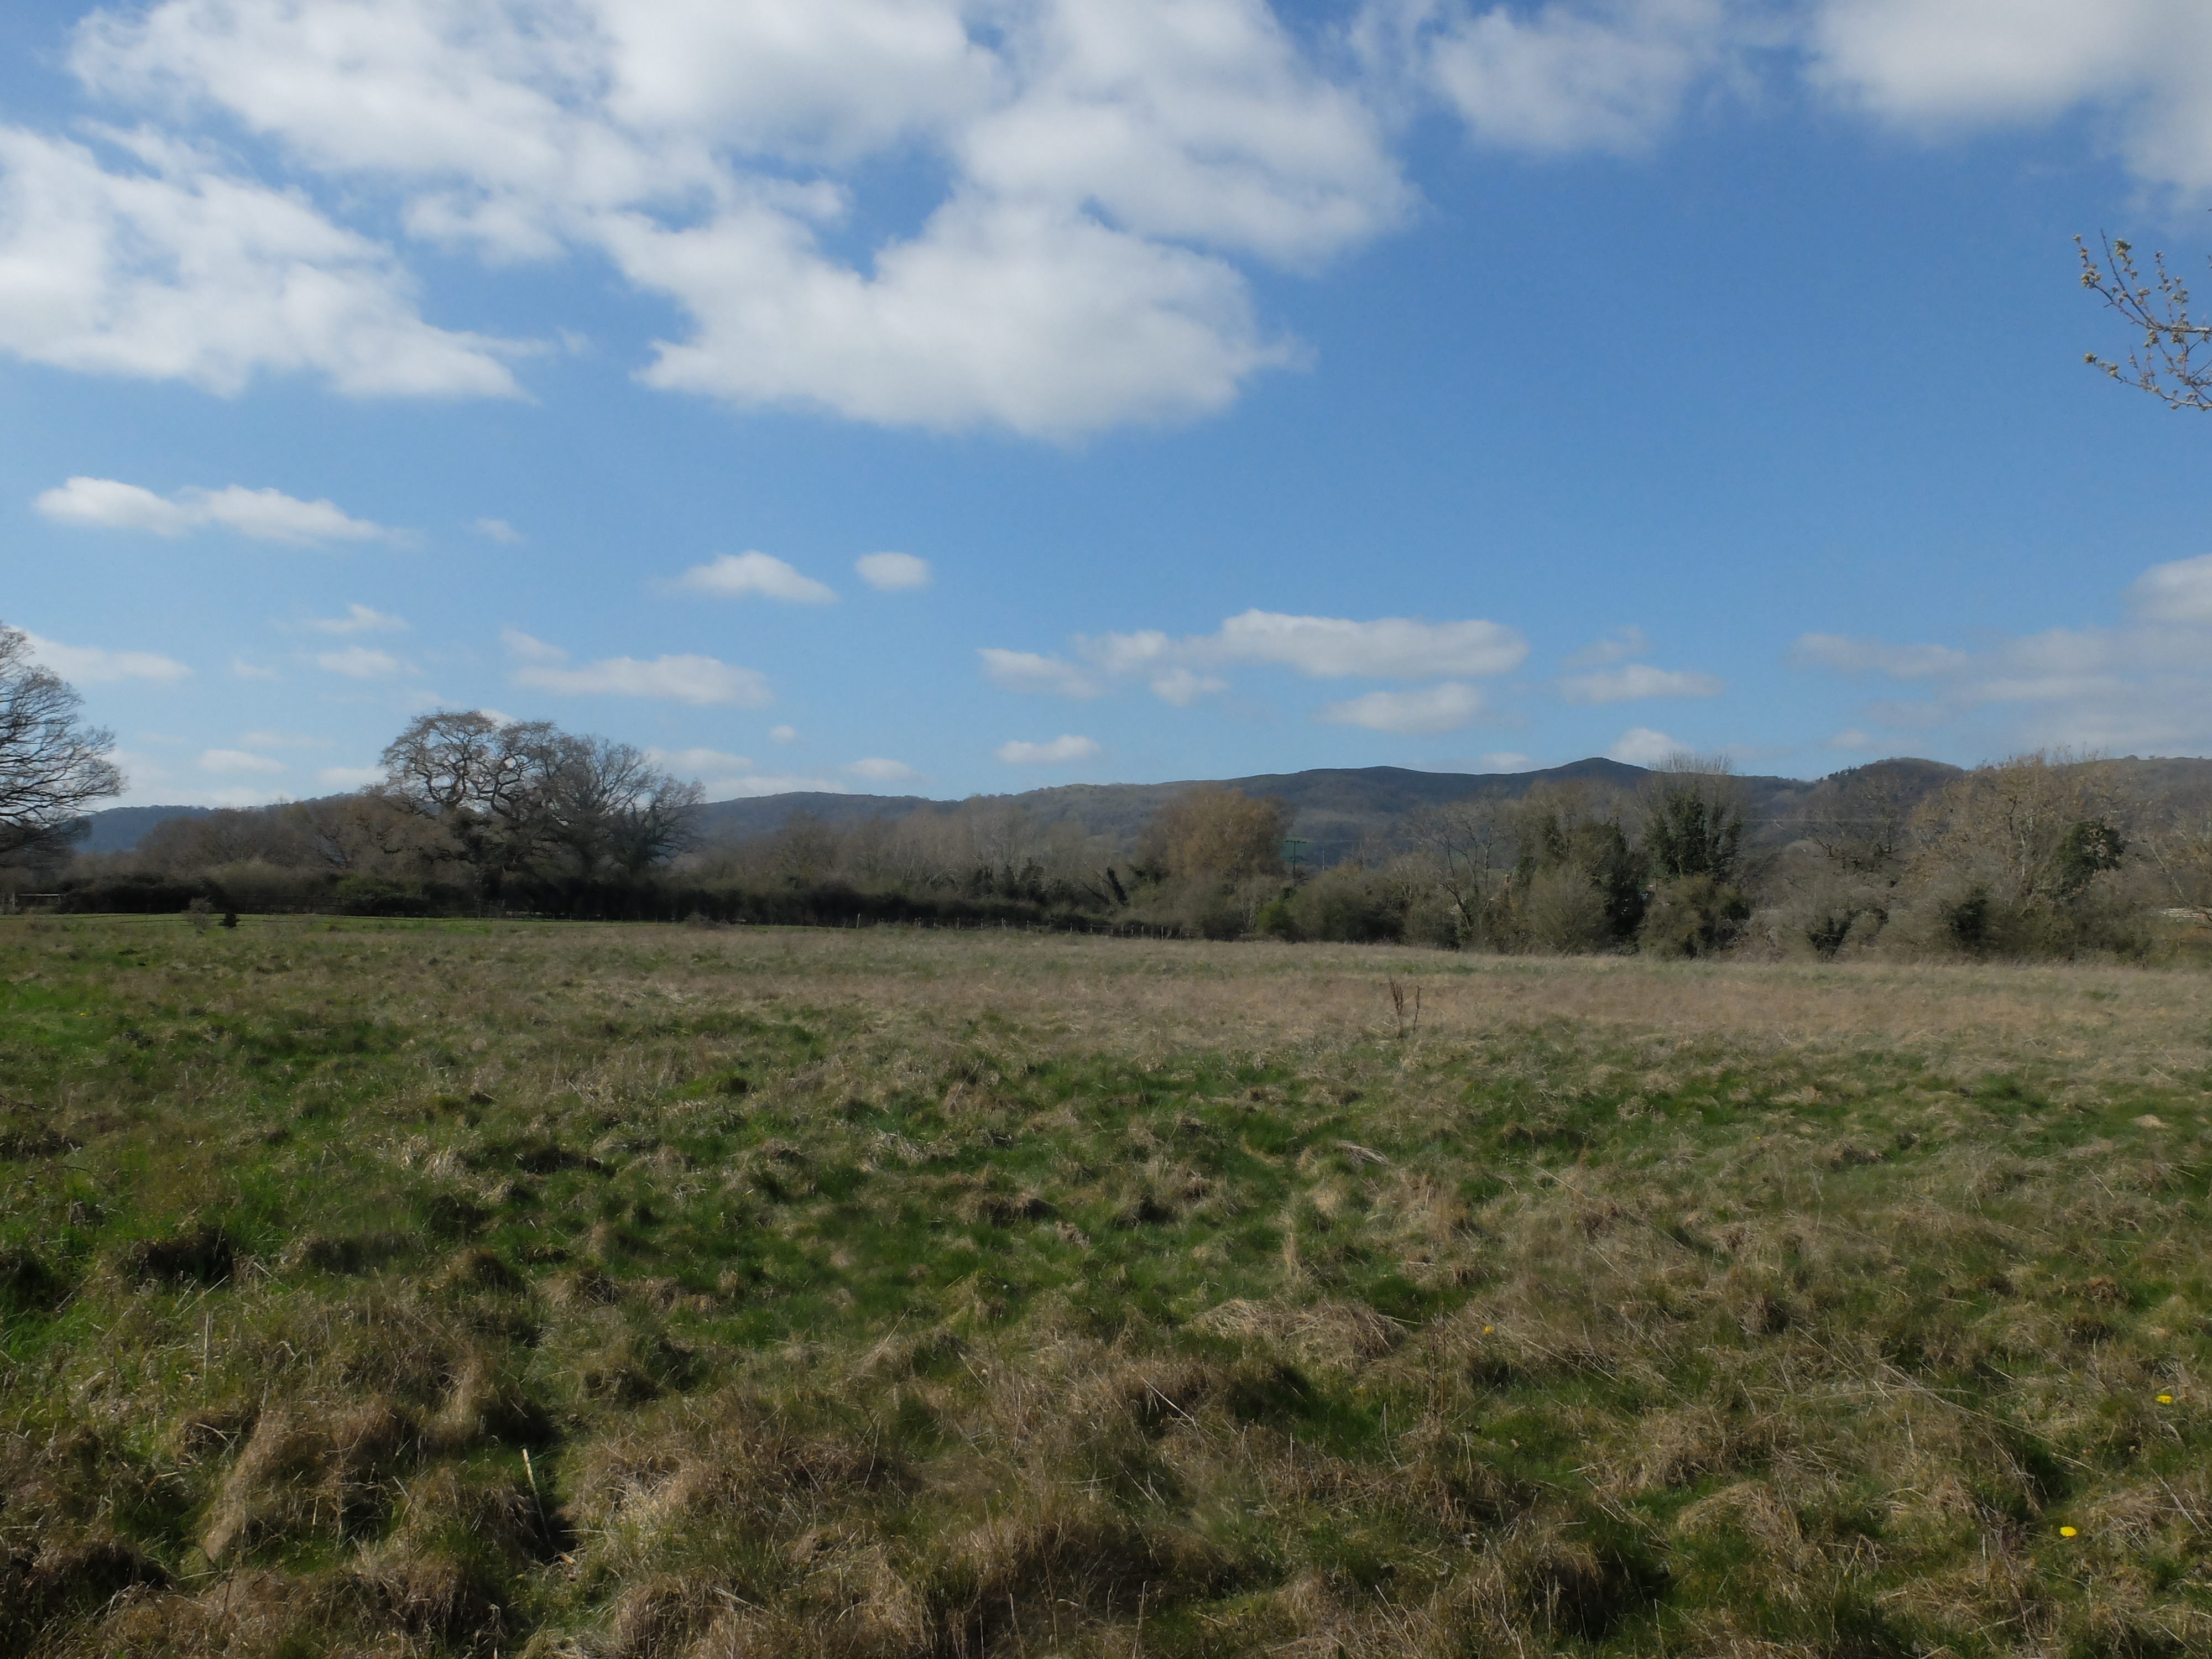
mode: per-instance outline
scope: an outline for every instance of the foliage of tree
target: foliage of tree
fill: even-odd
[[[51,670],[31,659],[28,637],[22,632],[0,623],[0,860],[27,863],[53,858],[67,851],[84,807],[125,788],[124,777],[108,757],[114,745],[112,732],[80,723],[81,696]]]

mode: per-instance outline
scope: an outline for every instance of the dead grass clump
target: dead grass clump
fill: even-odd
[[[1519,1635],[1532,1630],[1556,1640],[1605,1642],[1629,1620],[1652,1609],[1668,1591],[1668,1577],[1649,1553],[1632,1542],[1596,1535],[1585,1522],[1555,1515],[1526,1518],[1486,1544],[1474,1568],[1453,1590],[1450,1598],[1480,1632],[1508,1638],[1516,1650],[1526,1651]]]
[[[673,1659],[729,1605],[714,1589],[695,1574],[659,1573],[644,1577],[627,1587],[617,1601],[608,1631],[605,1659]]]
[[[1316,1369],[1344,1372],[1357,1370],[1386,1355],[1405,1334],[1403,1325],[1360,1304],[1339,1302],[1304,1304],[1285,1301],[1237,1298],[1217,1305],[1190,1322],[1190,1328],[1202,1334],[1284,1351]]]
[[[141,1659],[275,1659],[295,1653],[332,1651],[333,1621],[339,1609],[327,1585],[273,1571],[247,1571],[227,1574],[201,1593],[129,1594],[120,1597],[95,1629],[96,1651]]]
[[[135,1283],[195,1283],[211,1285],[231,1279],[243,1254],[235,1238],[220,1227],[204,1224],[184,1229],[167,1238],[138,1240],[125,1247],[117,1256],[117,1267],[125,1278]]]
[[[488,1441],[540,1446],[551,1437],[552,1425],[549,1413],[490,1352],[479,1348],[468,1352],[453,1369],[450,1383],[434,1414],[422,1425],[422,1442],[426,1451],[452,1454],[463,1452]]]
[[[1009,1636],[1019,1646],[1060,1641],[1061,1633],[1120,1616],[1133,1620],[1142,1604],[1206,1595],[1224,1581],[1228,1564],[1219,1553],[1191,1534],[1175,1528],[1142,1529],[1109,1506],[1048,1502],[1042,1507],[990,1520],[958,1541],[935,1574],[934,1595],[940,1644],[957,1655],[988,1653]]]
[[[413,1424],[384,1401],[371,1399],[325,1414],[299,1406],[264,1413],[222,1484],[201,1542],[208,1559],[217,1562],[268,1540],[295,1538],[327,1528],[341,1537],[369,1526],[382,1514],[387,1499],[382,1484],[415,1439]]]
[[[54,1620],[95,1613],[125,1592],[143,1588],[165,1589],[170,1582],[168,1572],[136,1545],[109,1534],[68,1540],[48,1538],[34,1550],[11,1551],[0,1545],[0,1638],[12,1638],[27,1642],[31,1632]]]
[[[345,1575],[357,1604],[356,1619],[373,1628],[398,1632],[419,1641],[459,1642],[473,1645],[495,1642],[503,1629],[503,1611],[491,1588],[465,1564],[449,1557],[418,1555],[402,1547],[386,1547],[363,1553]]]

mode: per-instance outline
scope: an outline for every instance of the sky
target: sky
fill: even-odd
[[[2212,415],[2171,410],[2084,365],[2134,342],[2081,284],[2073,236],[2123,235],[2212,283],[2212,7],[2190,0],[10,0],[0,22],[0,611],[114,733],[133,803],[252,804],[362,787],[400,727],[429,708],[480,708],[635,743],[717,798],[810,788],[940,796],[1370,764],[1480,772],[1693,751],[1802,777],[1902,753],[1969,764],[2044,745],[2143,756],[2212,753],[2212,545],[2202,512]]]

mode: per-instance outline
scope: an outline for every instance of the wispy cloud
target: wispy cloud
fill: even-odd
[[[1407,692],[1373,691],[1351,700],[1325,704],[1318,718],[1331,723],[1359,726],[1382,732],[1413,735],[1431,735],[1457,729],[1480,718],[1486,710],[1483,697],[1478,689],[1458,682],[1446,683]]]
[[[567,653],[515,629],[501,635],[519,661],[508,678],[517,686],[579,696],[599,695],[655,698],[699,706],[763,707],[774,701],[765,678],[757,672],[702,655],[672,654],[646,660],[620,656],[569,667]]]
[[[106,684],[136,680],[161,684],[173,684],[191,676],[192,671],[185,664],[159,653],[137,651],[114,651],[95,647],[73,646],[27,633],[32,656],[66,680],[76,684]]]
[[[234,484],[217,491],[190,487],[168,498],[143,487],[110,479],[76,476],[35,497],[35,509],[52,520],[73,526],[139,532],[172,538],[207,527],[226,528],[252,539],[301,546],[338,541],[394,540],[399,533],[378,524],[349,516],[326,498],[308,501],[271,489],[252,489]]]
[[[1643,664],[1627,664],[1620,667],[1567,678],[1559,682],[1562,694],[1571,703],[1595,705],[1659,697],[1710,697],[1721,694],[1725,684],[1715,676],[1698,672],[1663,670]]]

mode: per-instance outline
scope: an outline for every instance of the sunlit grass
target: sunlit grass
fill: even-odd
[[[0,1598],[15,1644],[52,1653],[519,1650],[550,1653],[1889,1653],[2191,1652],[2212,1641],[2205,1377],[2212,981],[2118,968],[1739,967],[975,933],[247,921],[234,932],[167,921],[0,922]],[[1421,1026],[1400,1035],[1389,976],[1420,983]]]

